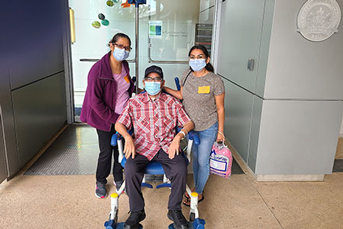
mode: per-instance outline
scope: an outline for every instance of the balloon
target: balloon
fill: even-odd
[[[113,2],[109,0],[109,1],[106,2],[107,5],[111,7],[115,4]]]
[[[98,13],[98,17],[100,20],[104,20],[105,19],[105,15],[101,13],[99,15]]]
[[[102,25],[106,26],[109,25],[109,21],[106,19],[105,19],[101,21]]]
[[[92,24],[93,27],[95,28],[99,28],[101,26],[100,22],[96,21],[95,20]]]

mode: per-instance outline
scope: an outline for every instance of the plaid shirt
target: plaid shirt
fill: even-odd
[[[147,93],[142,93],[130,99],[123,112],[120,116],[117,121],[122,124],[128,129],[134,128],[134,143],[136,152],[146,157],[151,161],[161,148],[166,152],[168,152],[169,147],[175,135],[175,129],[177,125],[182,126],[191,120],[184,110],[181,103],[175,98],[162,92],[155,100],[151,100]]]

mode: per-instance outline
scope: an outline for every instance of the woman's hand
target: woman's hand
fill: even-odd
[[[218,131],[217,136],[216,142],[224,142],[225,141],[225,137],[223,133],[224,132]]]

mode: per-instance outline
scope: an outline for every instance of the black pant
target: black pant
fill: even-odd
[[[96,173],[96,180],[101,183],[106,184],[107,182],[106,178],[108,177],[110,173],[111,167],[112,153],[113,155],[114,160],[113,169],[113,173],[114,179],[116,182],[124,180],[123,179],[123,171],[122,173],[123,168],[119,162],[118,164],[118,147],[116,146],[114,147],[110,144],[112,136],[115,132],[113,124],[110,131],[108,132],[97,129],[98,138],[99,146],[100,151],[98,161]]]
[[[184,157],[180,154],[175,156],[173,159],[169,159],[168,154],[161,149],[160,149],[156,156],[152,159],[161,163],[167,177],[171,182],[171,192],[169,197],[168,208],[170,210],[181,210],[181,203],[186,189],[187,169],[186,161]],[[145,205],[143,196],[141,190],[141,183],[144,175],[144,171],[149,161],[146,157],[139,154],[137,154],[133,160],[131,157],[127,159],[125,166],[125,173],[126,191],[129,197],[130,211],[139,211],[144,209]]]

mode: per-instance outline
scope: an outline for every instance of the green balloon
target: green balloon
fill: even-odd
[[[113,2],[109,0],[109,1],[106,2],[107,5],[111,7],[115,4]]]
[[[96,21],[95,20],[92,24],[93,27],[95,28],[99,28],[101,26],[100,22]]]
[[[109,25],[109,21],[106,19],[105,19],[101,21],[101,24],[105,26],[108,26]]]

